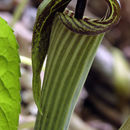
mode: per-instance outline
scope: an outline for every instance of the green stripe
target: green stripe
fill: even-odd
[[[54,84],[56,88],[54,90],[53,94],[52,99],[54,99],[54,97],[56,98],[54,102],[54,106],[53,106],[54,108],[52,112],[51,110],[52,115],[51,116],[50,124],[52,123],[55,118],[55,116],[57,116],[56,112],[57,110],[59,111],[57,107],[59,107],[59,105],[61,109],[61,104],[58,103],[61,103],[60,99],[63,101],[61,97],[64,95],[62,93],[66,91],[67,90],[63,91],[66,86],[64,86],[64,84],[66,80],[66,77],[67,79],[70,72],[71,66],[73,62],[75,56],[78,52],[78,51],[80,48],[80,47],[82,44],[78,46],[78,49],[76,44],[73,45],[73,48],[69,48],[72,50],[68,50],[68,54],[66,51],[66,56],[64,56],[64,62],[62,62],[62,65],[60,67],[61,71],[57,74],[59,74],[57,77],[56,82],[55,80],[56,84]],[[79,42],[78,40],[81,40],[76,38],[75,37],[75,41],[72,42],[75,43],[78,41]],[[56,95],[57,97],[55,97],[55,92],[56,93],[58,94]],[[54,126],[48,125],[50,126],[54,128]],[[65,68],[67,67],[68,69],[66,70]],[[65,42],[62,44],[66,44]],[[52,129],[50,128],[48,127],[48,129]],[[63,74],[64,76],[64,77],[62,76]],[[77,47],[77,50],[76,49]],[[60,57],[59,58],[60,60]]]
[[[61,92],[62,94],[65,90],[65,92],[62,96],[65,98],[61,101],[60,100],[58,106],[61,106],[60,107],[57,117],[57,121],[54,128],[57,129],[58,126],[59,128],[59,120],[63,119],[63,122],[65,122],[64,116],[67,114],[65,113],[63,113],[64,107],[67,104],[72,104],[70,103],[72,99],[71,99],[75,90],[76,86],[77,85],[72,85],[73,80],[75,83],[78,83],[76,82],[75,81],[76,81],[78,76],[76,75],[77,74],[80,75],[80,73],[78,73],[76,69],[81,59],[79,58],[82,58],[84,51],[87,48],[88,44],[85,46],[84,45],[84,41],[82,42],[83,44],[81,47],[82,48],[74,48],[77,53],[75,54],[74,55],[71,63],[69,67],[68,65],[67,71],[68,71],[67,75],[67,79],[64,79],[66,80],[62,83],[64,83],[68,82],[69,84],[68,83],[66,87],[65,84],[62,84],[61,87],[63,88]],[[82,50],[82,52],[79,57],[79,54]],[[62,101],[63,103],[60,105],[60,104]],[[60,117],[64,117],[64,118],[60,118]],[[67,109],[66,109],[67,111],[69,110]],[[80,67],[82,68],[81,65]],[[77,59],[78,57],[78,61]],[[91,38],[90,39],[91,41]],[[76,71],[76,74],[75,73]]]
[[[59,57],[66,57],[64,54],[64,52],[69,51],[70,48],[71,50],[72,45],[71,43],[68,47],[68,44],[63,44],[62,42],[63,46],[60,47],[60,45],[58,45],[60,49],[56,51],[60,52],[59,53],[54,55],[55,56],[52,56],[55,60],[52,66],[51,67],[51,72],[49,76],[51,78],[48,78],[48,81],[46,85],[45,85],[48,90],[49,94],[48,92],[49,96],[45,102],[46,103],[47,101],[46,107],[45,105],[43,105],[47,108],[45,109],[49,111],[48,106],[50,102],[51,104],[50,97],[51,99],[51,95],[54,89],[55,90],[56,89],[55,86],[56,79],[58,75],[59,72],[60,74],[60,69],[64,63],[65,58],[61,59],[63,58],[59,59]],[[68,41],[70,40],[72,39],[68,39]],[[59,70],[54,69],[56,68]],[[69,33],[68,37],[70,35]],[[61,35],[58,36],[61,37]],[[45,126],[47,126],[46,124]]]
[[[74,96],[73,95],[75,92],[77,87],[79,87],[77,84],[79,83],[74,81],[78,81],[82,80],[81,75],[82,77],[82,71],[81,69],[85,62],[86,56],[89,58],[89,57],[88,53],[91,51],[86,52],[87,49],[88,51],[88,47],[91,46],[91,43],[86,43],[88,44],[88,46],[86,45],[85,47],[85,42],[84,40],[83,45],[80,51],[79,52],[80,54],[81,50],[85,52],[82,52],[82,55],[79,56],[82,58],[79,58],[78,54],[76,58],[75,56],[75,63],[72,63],[71,69],[70,70],[66,69],[69,71],[71,71],[72,73],[72,69],[75,68],[73,72],[73,75],[71,74],[72,75],[68,75],[68,79],[72,78],[70,79],[72,80],[70,80],[68,85],[66,89],[66,91],[64,95],[64,100],[60,101],[63,102],[62,105],[62,107],[59,103],[60,107],[60,112],[59,110],[57,120],[60,120],[56,122],[59,123],[59,122],[61,119],[62,116],[63,118],[63,111],[64,107],[70,99],[70,105],[71,103],[72,105],[72,101],[73,97],[72,99],[69,98]],[[57,125],[56,123],[55,125],[55,129],[57,129],[58,128],[60,124]],[[88,37],[88,39],[90,38],[90,42],[92,42],[92,39],[94,38],[90,37]],[[82,85],[80,84],[80,88],[82,88],[84,82],[82,82]],[[84,76],[83,78],[85,81],[86,77],[86,76]],[[64,120],[64,122],[66,121],[68,120]],[[76,66],[73,65],[77,64],[76,65]],[[65,91],[63,90],[62,90],[63,92]],[[78,62],[77,60],[78,57]],[[67,95],[70,94],[72,95]],[[78,92],[80,92],[79,90]],[[72,88],[73,87],[75,88]],[[74,106],[73,107],[74,109]]]

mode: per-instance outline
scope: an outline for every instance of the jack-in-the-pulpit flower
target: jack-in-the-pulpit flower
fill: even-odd
[[[33,88],[34,98],[39,110],[35,126],[35,130],[67,130],[70,119],[72,113],[78,97],[85,81],[94,58],[96,51],[102,40],[105,32],[117,24],[120,18],[120,6],[119,1],[115,0],[105,0],[108,5],[108,9],[106,15],[101,19],[90,19],[85,16],[80,17],[80,11],[81,10],[77,11],[78,7],[76,8],[76,12],[78,12],[78,15],[71,11],[65,8],[70,1],[71,0],[44,0],[41,4],[38,11],[37,18],[34,28],[33,39],[32,57],[33,71]],[[40,74],[43,62],[47,55],[47,60],[43,82],[41,91],[41,83]]]

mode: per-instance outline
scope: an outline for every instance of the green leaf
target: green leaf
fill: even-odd
[[[130,130],[130,116],[124,123],[119,130]]]
[[[18,45],[12,30],[5,21],[1,18],[0,19],[0,130],[17,130],[18,128],[18,122],[20,110],[20,84],[19,80],[20,74],[20,69],[19,65],[20,61],[18,53]]]

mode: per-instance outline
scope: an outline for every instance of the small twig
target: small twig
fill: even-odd
[[[29,66],[32,66],[32,62],[30,58],[24,56],[20,56],[21,63]],[[42,67],[43,73],[45,70],[45,62],[43,65],[43,69]]]

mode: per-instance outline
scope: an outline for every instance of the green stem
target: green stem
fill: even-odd
[[[31,66],[32,66],[32,62],[30,58],[24,56],[20,56],[21,63]]]
[[[20,4],[18,6],[15,11],[13,18],[10,24],[12,27],[14,26],[17,21],[18,21],[22,14],[24,10],[26,5],[28,4],[26,3],[30,0],[21,0]]]
[[[123,55],[118,49],[114,49],[112,53],[113,55],[114,60],[113,75],[113,82],[116,88],[115,88],[118,94],[122,97],[126,99],[130,98],[130,67],[128,63],[123,56]]]
[[[29,129],[34,127],[35,122],[33,121],[31,122],[21,123],[19,126],[19,130],[26,129],[24,128],[28,129],[27,128]]]
[[[32,66],[32,60],[29,58],[24,56],[20,56],[21,63],[25,64],[26,65]],[[45,70],[45,64],[44,62],[42,69],[43,73]]]

